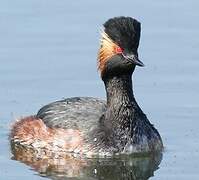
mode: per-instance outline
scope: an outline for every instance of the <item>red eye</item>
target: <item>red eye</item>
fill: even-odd
[[[123,49],[118,46],[117,48],[116,46],[116,52],[117,54],[121,54],[123,51]]]

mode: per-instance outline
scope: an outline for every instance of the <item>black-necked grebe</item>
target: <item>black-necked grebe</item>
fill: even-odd
[[[98,56],[98,67],[105,85],[107,98],[107,102],[96,98],[86,97],[80,97],[70,98],[48,104],[40,109],[37,115],[24,118],[19,120],[13,125],[11,133],[11,143],[35,150],[38,152],[42,151],[56,153],[70,153],[90,155],[109,155],[121,153],[143,153],[148,152],[161,151],[163,147],[162,141],[158,132],[149,121],[138,105],[134,97],[132,87],[132,74],[136,65],[143,66],[143,63],[139,60],[137,51],[139,43],[141,27],[140,23],[136,20],[130,17],[118,17],[107,20],[104,25],[104,29],[102,33],[101,44]]]

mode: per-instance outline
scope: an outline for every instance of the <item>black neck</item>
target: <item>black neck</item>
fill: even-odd
[[[118,103],[121,104],[124,100],[128,102],[129,103],[133,101],[134,99],[133,91],[132,86],[132,78],[131,74],[129,75],[125,75],[115,76],[108,78],[104,81],[106,90],[107,102],[108,107],[109,107],[113,104],[118,105]]]
[[[131,129],[134,122],[132,121],[136,121],[135,114],[136,113],[143,113],[137,104],[133,94],[132,81],[132,74],[130,73],[131,74],[127,74],[116,76],[114,76],[104,79],[107,97],[107,109],[105,115],[104,122],[104,126],[106,130],[107,134],[107,138],[108,136],[111,141],[113,139],[117,141],[117,138],[121,143],[121,140],[126,134],[131,133]],[[124,144],[126,141],[126,137],[124,137]]]

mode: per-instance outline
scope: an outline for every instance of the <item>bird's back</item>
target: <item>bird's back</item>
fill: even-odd
[[[42,119],[43,121],[48,127],[53,128],[73,129],[77,129],[82,131],[86,134],[97,126],[99,125],[99,120],[103,113],[105,112],[106,108],[106,102],[97,98],[87,97],[72,97],[74,98],[69,98],[51,103],[41,108],[38,112],[36,116],[38,118]]]

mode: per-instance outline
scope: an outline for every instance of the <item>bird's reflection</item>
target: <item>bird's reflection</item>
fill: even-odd
[[[40,176],[44,176],[54,180],[66,180],[70,179],[70,180],[74,179],[87,180],[96,180],[100,179],[107,180],[146,180],[150,178],[150,177],[154,175],[154,171],[157,170],[162,158],[162,153],[149,154],[145,155],[132,155],[118,156],[111,158],[84,158],[76,157],[76,158],[69,156],[65,156],[65,158],[55,158],[55,156],[50,158],[45,156],[39,158],[36,153],[32,151],[16,145],[11,145],[11,148],[13,156],[12,159],[17,160],[24,163],[32,168],[39,173]]]

